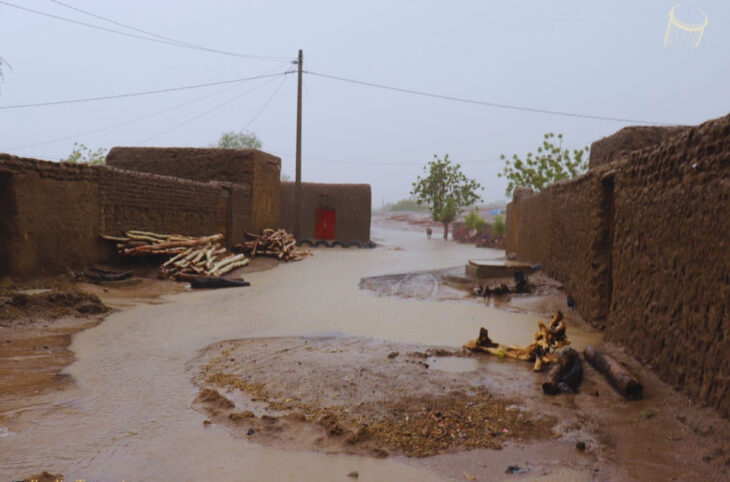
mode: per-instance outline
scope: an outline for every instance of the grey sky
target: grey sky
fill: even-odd
[[[405,88],[479,100],[561,111],[692,125],[730,112],[730,2],[723,0],[686,1],[705,10],[710,20],[699,48],[664,48],[663,43],[669,11],[680,0],[602,1],[571,0],[439,1],[205,1],[201,0],[111,1],[63,0],[69,5],[168,37],[221,50],[283,58],[278,62],[259,61],[170,46],[95,30],[0,5],[0,56],[12,65],[0,87],[0,106],[118,94],[205,83],[289,70],[299,48],[304,49],[306,70]],[[563,132],[568,146],[584,146],[629,124],[520,112],[409,95],[304,75],[303,177],[305,181],[371,183],[375,207],[407,196],[411,183],[432,156],[447,153],[485,186],[484,201],[504,199],[505,181],[495,176],[502,168],[497,156],[533,150],[545,131]],[[247,127],[263,140],[265,150],[282,156],[284,173],[294,174],[296,75],[236,84],[90,103],[0,110],[0,152],[56,160],[70,153],[75,140],[93,148],[121,145],[204,146],[216,140],[221,132]],[[7,0],[18,5],[114,29],[122,28],[68,9],[48,0]],[[179,108],[100,132],[25,148],[18,147],[120,124],[190,102]]]

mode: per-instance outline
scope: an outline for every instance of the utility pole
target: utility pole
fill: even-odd
[[[301,189],[301,145],[302,123],[302,83],[303,61],[303,53],[300,48],[298,55],[298,76],[297,99],[297,121],[296,144],[296,176],[295,199],[295,212],[294,237],[300,241],[301,227],[301,200],[302,196]]]

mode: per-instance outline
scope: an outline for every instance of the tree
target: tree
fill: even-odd
[[[471,230],[475,231],[479,231],[485,228],[487,223],[479,214],[479,210],[475,209],[468,213],[464,218],[464,222],[467,227]]]
[[[589,147],[571,150],[562,148],[563,140],[562,134],[555,134],[551,132],[544,134],[543,144],[537,148],[537,153],[528,152],[523,161],[517,154],[513,154],[512,160],[506,160],[504,170],[497,176],[507,178],[509,182],[506,191],[506,196],[511,196],[515,188],[526,187],[538,192],[548,185],[561,180],[574,177],[588,169],[586,160]],[[505,161],[506,156],[502,154],[500,158]]]
[[[262,143],[255,133],[249,133],[230,131],[222,133],[214,147],[230,149],[261,149]]]
[[[496,215],[493,220],[493,229],[494,233],[500,236],[502,236],[505,234],[506,230],[505,222],[503,216],[499,215]]]
[[[94,151],[83,144],[74,142],[74,148],[67,158],[61,160],[62,162],[77,163],[83,163],[93,165],[104,165],[106,161],[107,148],[99,148]]]
[[[464,207],[473,205],[482,198],[476,193],[483,188],[477,181],[468,178],[461,172],[459,164],[452,164],[447,153],[441,161],[435,154],[433,159],[423,168],[427,175],[420,177],[412,184],[413,188],[410,194],[416,198],[418,204],[426,204],[429,209],[434,220],[442,223],[444,227],[444,240],[448,240],[448,226],[460,213]]]

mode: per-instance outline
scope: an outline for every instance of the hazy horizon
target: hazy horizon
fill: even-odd
[[[462,163],[464,172],[484,185],[483,203],[505,199],[506,180],[496,177],[503,167],[498,155],[534,151],[545,132],[562,132],[568,147],[583,147],[632,123],[552,115],[471,104],[354,84],[314,75],[318,73],[435,94],[545,110],[674,124],[696,124],[728,113],[730,3],[718,0],[683,2],[706,11],[709,22],[698,48],[663,47],[669,11],[678,1],[610,2],[548,1],[378,2],[155,1],[100,2],[69,0],[64,4],[155,34],[209,48],[273,58],[252,59],[171,45],[158,36],[156,42],[91,28],[15,8],[10,4],[143,37],[150,35],[93,17],[49,0],[0,2],[0,55],[13,69],[3,65],[0,87],[0,152],[54,161],[68,155],[77,141],[91,148],[140,145],[206,147],[225,131],[246,129],[257,134],[266,151],[282,157],[282,172],[294,177],[296,74],[199,88],[91,102],[5,109],[9,106],[167,89],[291,71],[299,48],[304,50],[304,75],[303,116],[303,180],[311,182],[370,183],[375,207],[407,197],[412,182],[434,154]]]

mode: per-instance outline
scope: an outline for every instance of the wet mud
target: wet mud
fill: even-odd
[[[333,338],[272,338],[239,340],[215,344],[204,351],[192,369],[197,372],[194,378],[201,391],[194,405],[209,415],[214,422],[225,424],[238,436],[264,444],[334,453],[362,454],[379,457],[395,454],[418,457],[478,448],[501,449],[503,442],[553,438],[553,419],[528,416],[520,410],[515,401],[496,397],[482,383],[485,371],[471,355],[445,348],[398,344],[363,338],[337,337]],[[461,371],[460,360],[475,362],[463,365],[467,371]]]

